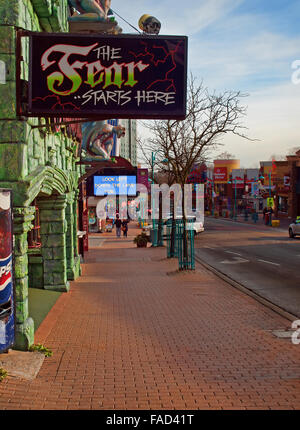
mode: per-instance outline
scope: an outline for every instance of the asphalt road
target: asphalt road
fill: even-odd
[[[196,256],[203,261],[227,276],[288,312],[300,318],[300,237],[289,239],[287,230],[277,229],[265,226],[258,226],[234,222],[230,220],[205,218],[205,231],[198,236],[195,241]]]

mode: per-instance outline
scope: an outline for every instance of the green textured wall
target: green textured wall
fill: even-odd
[[[82,174],[76,164],[75,155],[77,142],[68,137],[65,128],[55,134],[45,127],[38,129],[38,125],[46,124],[46,119],[30,118],[32,119],[18,118],[16,110],[16,30],[21,29],[41,32],[68,32],[67,16],[68,12],[67,0],[0,0],[0,61],[4,61],[6,68],[6,82],[0,86],[0,187],[13,189],[14,208],[15,260],[17,326],[17,337],[16,348],[26,350],[33,343],[34,324],[28,313],[28,287],[49,289],[60,291],[68,291],[68,281],[76,278],[80,273],[80,269],[76,238],[74,234],[77,226],[76,210],[78,177]],[[27,235],[32,226],[35,211],[33,204],[35,198],[40,211],[42,247],[40,252],[28,252]],[[22,38],[22,48],[21,79],[28,80],[29,58],[29,48],[28,39]]]

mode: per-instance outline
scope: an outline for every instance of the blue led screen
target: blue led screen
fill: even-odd
[[[94,196],[117,195],[121,195],[136,196],[136,176],[94,176]]]

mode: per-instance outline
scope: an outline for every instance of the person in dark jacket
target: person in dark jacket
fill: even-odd
[[[122,225],[123,237],[127,237],[128,227],[128,220],[126,219],[122,221]]]
[[[116,219],[115,223],[116,229],[116,233],[117,237],[120,237],[121,235],[121,229],[122,223],[120,219],[119,220],[119,215],[116,215]]]

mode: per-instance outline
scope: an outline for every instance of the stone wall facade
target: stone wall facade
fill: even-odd
[[[77,216],[78,178],[84,173],[77,163],[77,149],[80,138],[67,127],[62,126],[58,129],[49,126],[49,118],[26,118],[17,116],[17,82],[16,77],[17,31],[21,29],[40,32],[68,32],[68,0],[0,0],[0,61],[5,64],[5,82],[0,85],[0,187],[13,189],[14,216],[16,311],[16,349],[27,350],[34,341],[34,322],[28,312],[28,287],[68,292],[69,281],[75,279],[80,273],[80,262],[77,246]],[[29,61],[29,47],[28,38],[22,38],[22,47],[21,78],[25,83],[28,79]],[[34,226],[38,230],[39,243],[29,249],[28,242],[28,235]]]

